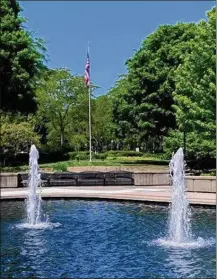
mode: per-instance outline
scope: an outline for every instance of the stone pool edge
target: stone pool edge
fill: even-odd
[[[134,186],[169,186],[170,182],[169,175],[167,171],[133,171]],[[189,192],[213,193],[216,193],[216,176],[185,176],[185,180],[186,186]],[[0,189],[11,188],[18,188],[19,185],[18,180],[18,173],[0,173]],[[50,173],[51,175],[54,173]]]
[[[41,193],[42,199],[85,199],[98,200],[119,201],[123,201],[142,202],[147,203],[167,205],[171,202],[172,188],[168,186],[166,187],[162,186],[156,187],[138,187],[134,186],[130,187],[124,187],[124,186],[116,188],[117,187],[102,187],[98,186],[94,187],[72,187],[56,187],[42,188]],[[216,195],[213,193],[209,193],[187,192],[188,198],[190,204],[196,206],[207,206],[216,207]],[[6,200],[21,200],[26,199],[27,195],[27,189],[21,188],[9,188],[2,190],[1,188],[1,201]]]

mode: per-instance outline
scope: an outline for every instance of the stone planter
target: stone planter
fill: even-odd
[[[3,188],[14,188],[18,187],[18,174],[16,173],[1,173],[0,176],[0,187]]]
[[[186,184],[188,191],[193,192],[201,192],[212,193],[216,193],[216,176],[186,176],[185,179]]]

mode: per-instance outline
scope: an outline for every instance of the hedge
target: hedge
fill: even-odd
[[[83,151],[79,152],[70,152],[68,153],[70,160],[88,160],[89,158],[89,152],[87,151]],[[98,159],[105,160],[107,156],[107,154],[105,153],[96,153],[98,154],[92,153],[92,158],[94,159]]]
[[[99,153],[95,154],[93,151],[92,156],[92,158],[95,159],[99,159],[104,160],[108,157],[142,157],[143,155],[143,153],[142,152],[130,151],[107,151],[109,152]],[[78,152],[74,151],[75,152],[70,152],[68,153],[70,160],[88,160],[89,158],[89,152],[87,151],[82,151]]]
[[[68,153],[70,161],[71,160],[77,160],[75,159],[80,160],[85,160],[89,158],[89,152],[85,151],[78,152],[74,151],[76,152],[70,152]]]
[[[106,152],[109,158],[110,157],[142,157],[143,155],[143,153],[142,152],[130,151],[109,151],[107,152]]]

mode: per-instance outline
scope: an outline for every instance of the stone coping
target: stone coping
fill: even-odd
[[[169,176],[169,172],[167,171],[133,171],[134,174],[168,174]]]
[[[189,179],[200,180],[216,180],[216,176],[185,176],[185,179]]]
[[[203,180],[216,180],[216,176],[185,176],[186,179]],[[139,174],[169,174],[169,172],[163,171],[133,171],[130,173]],[[16,172],[18,173],[10,172],[2,172],[0,173],[0,177],[3,176],[16,176],[19,174],[29,173],[24,171],[22,172]],[[61,173],[60,171],[54,172],[47,172],[42,170],[41,172],[50,174],[57,173]],[[98,171],[101,172],[111,172],[108,170],[104,171]],[[81,173],[77,171],[76,171],[73,173]],[[125,170],[119,170],[120,172]],[[89,172],[91,171],[87,171],[85,172]],[[68,172],[73,172],[71,171],[70,171]]]
[[[171,186],[143,187],[139,187],[131,186],[127,187],[123,186],[115,187],[103,187],[99,186],[91,187],[69,187],[56,187],[42,188],[41,190],[42,198],[49,198],[47,199],[56,198],[74,198],[79,199],[92,198],[96,199],[123,200],[144,202],[165,203],[170,203],[172,198],[172,188]],[[196,193],[188,192],[187,195],[190,204],[194,205],[211,206],[215,207],[216,203],[216,195],[213,193]],[[25,199],[28,194],[28,189],[3,189],[0,199],[2,200]]]
[[[2,176],[16,176],[19,174],[17,173],[5,173],[1,172],[0,174],[0,178]]]

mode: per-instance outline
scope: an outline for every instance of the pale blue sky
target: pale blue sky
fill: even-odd
[[[28,18],[26,26],[38,36],[45,39],[49,57],[48,66],[52,68],[65,67],[71,69],[74,74],[83,75],[86,60],[87,42],[90,41],[91,74],[93,82],[101,87],[96,94],[97,95],[106,93],[109,88],[112,87],[119,75],[126,72],[125,61],[132,56],[135,50],[139,48],[143,39],[148,35],[156,30],[159,25],[164,24],[174,24],[177,22],[197,22],[202,18],[206,18],[206,11],[210,9],[215,5],[214,1],[109,1],[87,1],[21,1],[20,3],[23,10],[22,15]]]

